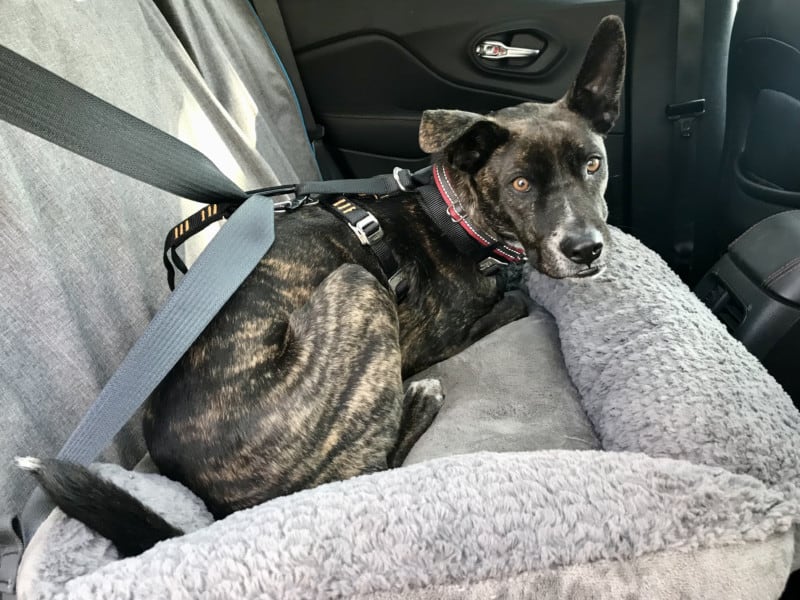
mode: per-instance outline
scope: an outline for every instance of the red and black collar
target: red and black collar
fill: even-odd
[[[442,232],[460,251],[478,262],[481,272],[488,274],[496,270],[499,266],[523,262],[526,260],[524,250],[499,239],[478,227],[469,218],[451,182],[452,178],[446,166],[434,163],[432,174],[432,184],[419,188],[421,207]]]

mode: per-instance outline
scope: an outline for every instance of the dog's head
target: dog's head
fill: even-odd
[[[608,212],[604,198],[608,177],[604,137],[618,117],[625,65],[625,38],[622,23],[617,17],[606,17],[598,27],[576,80],[563,99],[551,104],[527,103],[500,110],[486,116],[456,110],[433,110],[424,112],[420,130],[420,147],[450,168],[456,189],[468,213],[476,222],[501,238],[524,247],[532,264],[543,273],[557,278],[594,275],[602,268],[610,239],[606,221]]]

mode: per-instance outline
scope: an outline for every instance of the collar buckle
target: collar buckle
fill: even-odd
[[[362,244],[365,246],[369,246],[383,238],[384,234],[383,230],[376,218],[370,213],[365,217],[358,221],[355,225],[348,223],[348,225]]]

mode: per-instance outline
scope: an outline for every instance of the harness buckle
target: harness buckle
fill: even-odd
[[[502,261],[494,257],[489,256],[478,263],[478,268],[481,274],[486,275],[490,275],[496,272],[500,268],[508,265],[508,263]]]
[[[398,302],[403,300],[408,291],[409,287],[402,270],[397,270],[388,280],[391,290],[394,292]]]
[[[348,223],[348,225],[363,245],[368,246],[378,241],[383,238],[384,233],[378,221],[372,214],[368,214],[367,216],[358,221],[355,225]]]

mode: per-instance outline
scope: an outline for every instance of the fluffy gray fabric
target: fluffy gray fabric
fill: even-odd
[[[777,598],[783,585],[778,572],[785,568],[787,536],[779,535],[765,541],[733,546],[696,550],[691,552],[669,551],[647,555],[627,561],[602,561],[530,572],[506,578],[472,583],[429,586],[403,595],[391,592],[368,595],[371,600],[406,598],[418,600],[465,600],[508,599],[561,600],[636,599],[705,600],[764,599]]]
[[[532,274],[531,294],[555,315],[569,373],[604,448],[686,459],[698,465],[631,454],[560,451],[447,458],[318,488],[238,513],[212,526],[206,510],[183,487],[155,475],[132,474],[109,466],[103,471],[190,533],[130,560],[117,561],[114,548],[80,524],[54,512],[27,552],[20,580],[20,598],[155,597],[332,597],[429,598],[460,597],[775,598],[788,574],[793,552],[792,528],[800,516],[797,489],[800,470],[800,419],[782,390],[655,256],[630,237],[614,232],[615,246],[607,274],[590,281],[554,281]],[[0,123],[1,198],[8,209],[0,226],[0,242],[10,263],[0,274],[0,353],[3,357],[0,503],[5,510],[17,508],[32,480],[6,470],[14,453],[52,455],[167,293],[158,259],[165,229],[176,219],[170,198]],[[169,22],[151,0],[92,2],[46,0],[16,11],[12,3],[0,4],[0,33],[5,44],[204,151],[245,188],[314,177],[316,172],[290,92],[245,3],[162,1]],[[448,405],[410,460],[487,448],[592,447],[593,437],[553,347],[552,322],[534,318],[506,329],[440,368],[449,390]],[[113,458],[138,459],[136,437],[129,431]],[[525,394],[525,374],[540,387]],[[523,426],[549,429],[533,436]]]
[[[615,249],[608,273],[592,282],[550,280],[531,274],[531,293],[555,313],[569,371],[606,449],[634,449],[725,466],[728,470],[625,453],[552,451],[523,454],[478,454],[435,460],[278,499],[159,546],[137,558],[110,563],[108,542],[88,534],[81,524],[54,516],[26,555],[25,580],[31,594],[47,597],[59,594],[148,597],[160,589],[178,596],[348,597],[373,594],[403,597],[528,597],[544,588],[553,599],[594,591],[595,597],[637,598],[630,590],[641,588],[645,598],[695,597],[748,598],[776,598],[791,568],[794,549],[793,528],[800,520],[797,480],[800,427],[790,401],[754,358],[735,342],[654,254],[630,237],[614,231]],[[519,365],[490,358],[487,353],[526,352],[513,344],[522,340],[530,320],[497,333],[448,364],[446,377],[469,379],[475,364],[488,360],[500,380]],[[443,413],[426,450],[436,454],[452,439],[462,395],[474,408],[482,390],[471,385],[449,392],[455,410]],[[484,409],[483,422],[467,409],[475,427],[493,430],[492,411]],[[472,432],[470,441],[455,452],[486,441]],[[179,502],[170,499],[165,508],[179,511]],[[509,416],[499,409],[493,416],[503,422]],[[598,561],[597,569],[577,567]],[[691,551],[691,560],[674,554]],[[414,460],[425,459],[423,447]]]
[[[673,598],[670,587],[655,595],[666,571],[675,586],[676,555],[655,556],[657,552],[692,553],[683,563],[695,561],[715,574],[680,583],[693,593],[682,597],[727,598],[774,598],[788,575],[793,545],[790,529],[800,514],[798,502],[750,477],[732,474],[725,470],[641,455],[600,452],[545,451],[536,453],[476,454],[438,460],[329,485],[285,497],[239,513],[183,537],[164,542],[141,556],[96,567],[111,560],[106,542],[75,521],[64,523],[51,516],[49,543],[31,548],[25,559],[23,598],[304,598],[353,597],[430,598],[447,586],[477,591],[465,597],[498,597],[498,590],[515,591],[534,589],[531,576],[558,598],[570,589],[596,592],[590,597]],[[646,559],[629,565],[602,563],[582,576],[558,568],[600,561],[626,561]],[[94,556],[94,569],[79,578],[72,563],[89,556]],[[736,572],[726,560],[739,567],[743,558],[759,560],[749,568]],[[754,569],[770,568],[757,574],[759,595],[752,596]],[[169,513],[174,515],[185,509],[173,496]],[[732,548],[732,552],[703,554],[706,549]],[[159,476],[122,473],[122,478]],[[137,485],[140,495],[153,480]]]
[[[604,449],[643,452],[651,456],[684,459],[700,464],[713,465],[753,476],[772,485],[800,486],[800,414],[782,388],[667,266],[661,258],[632,237],[615,229],[608,270],[592,280],[553,280],[533,271],[529,276],[530,295],[556,317],[565,362]]]

